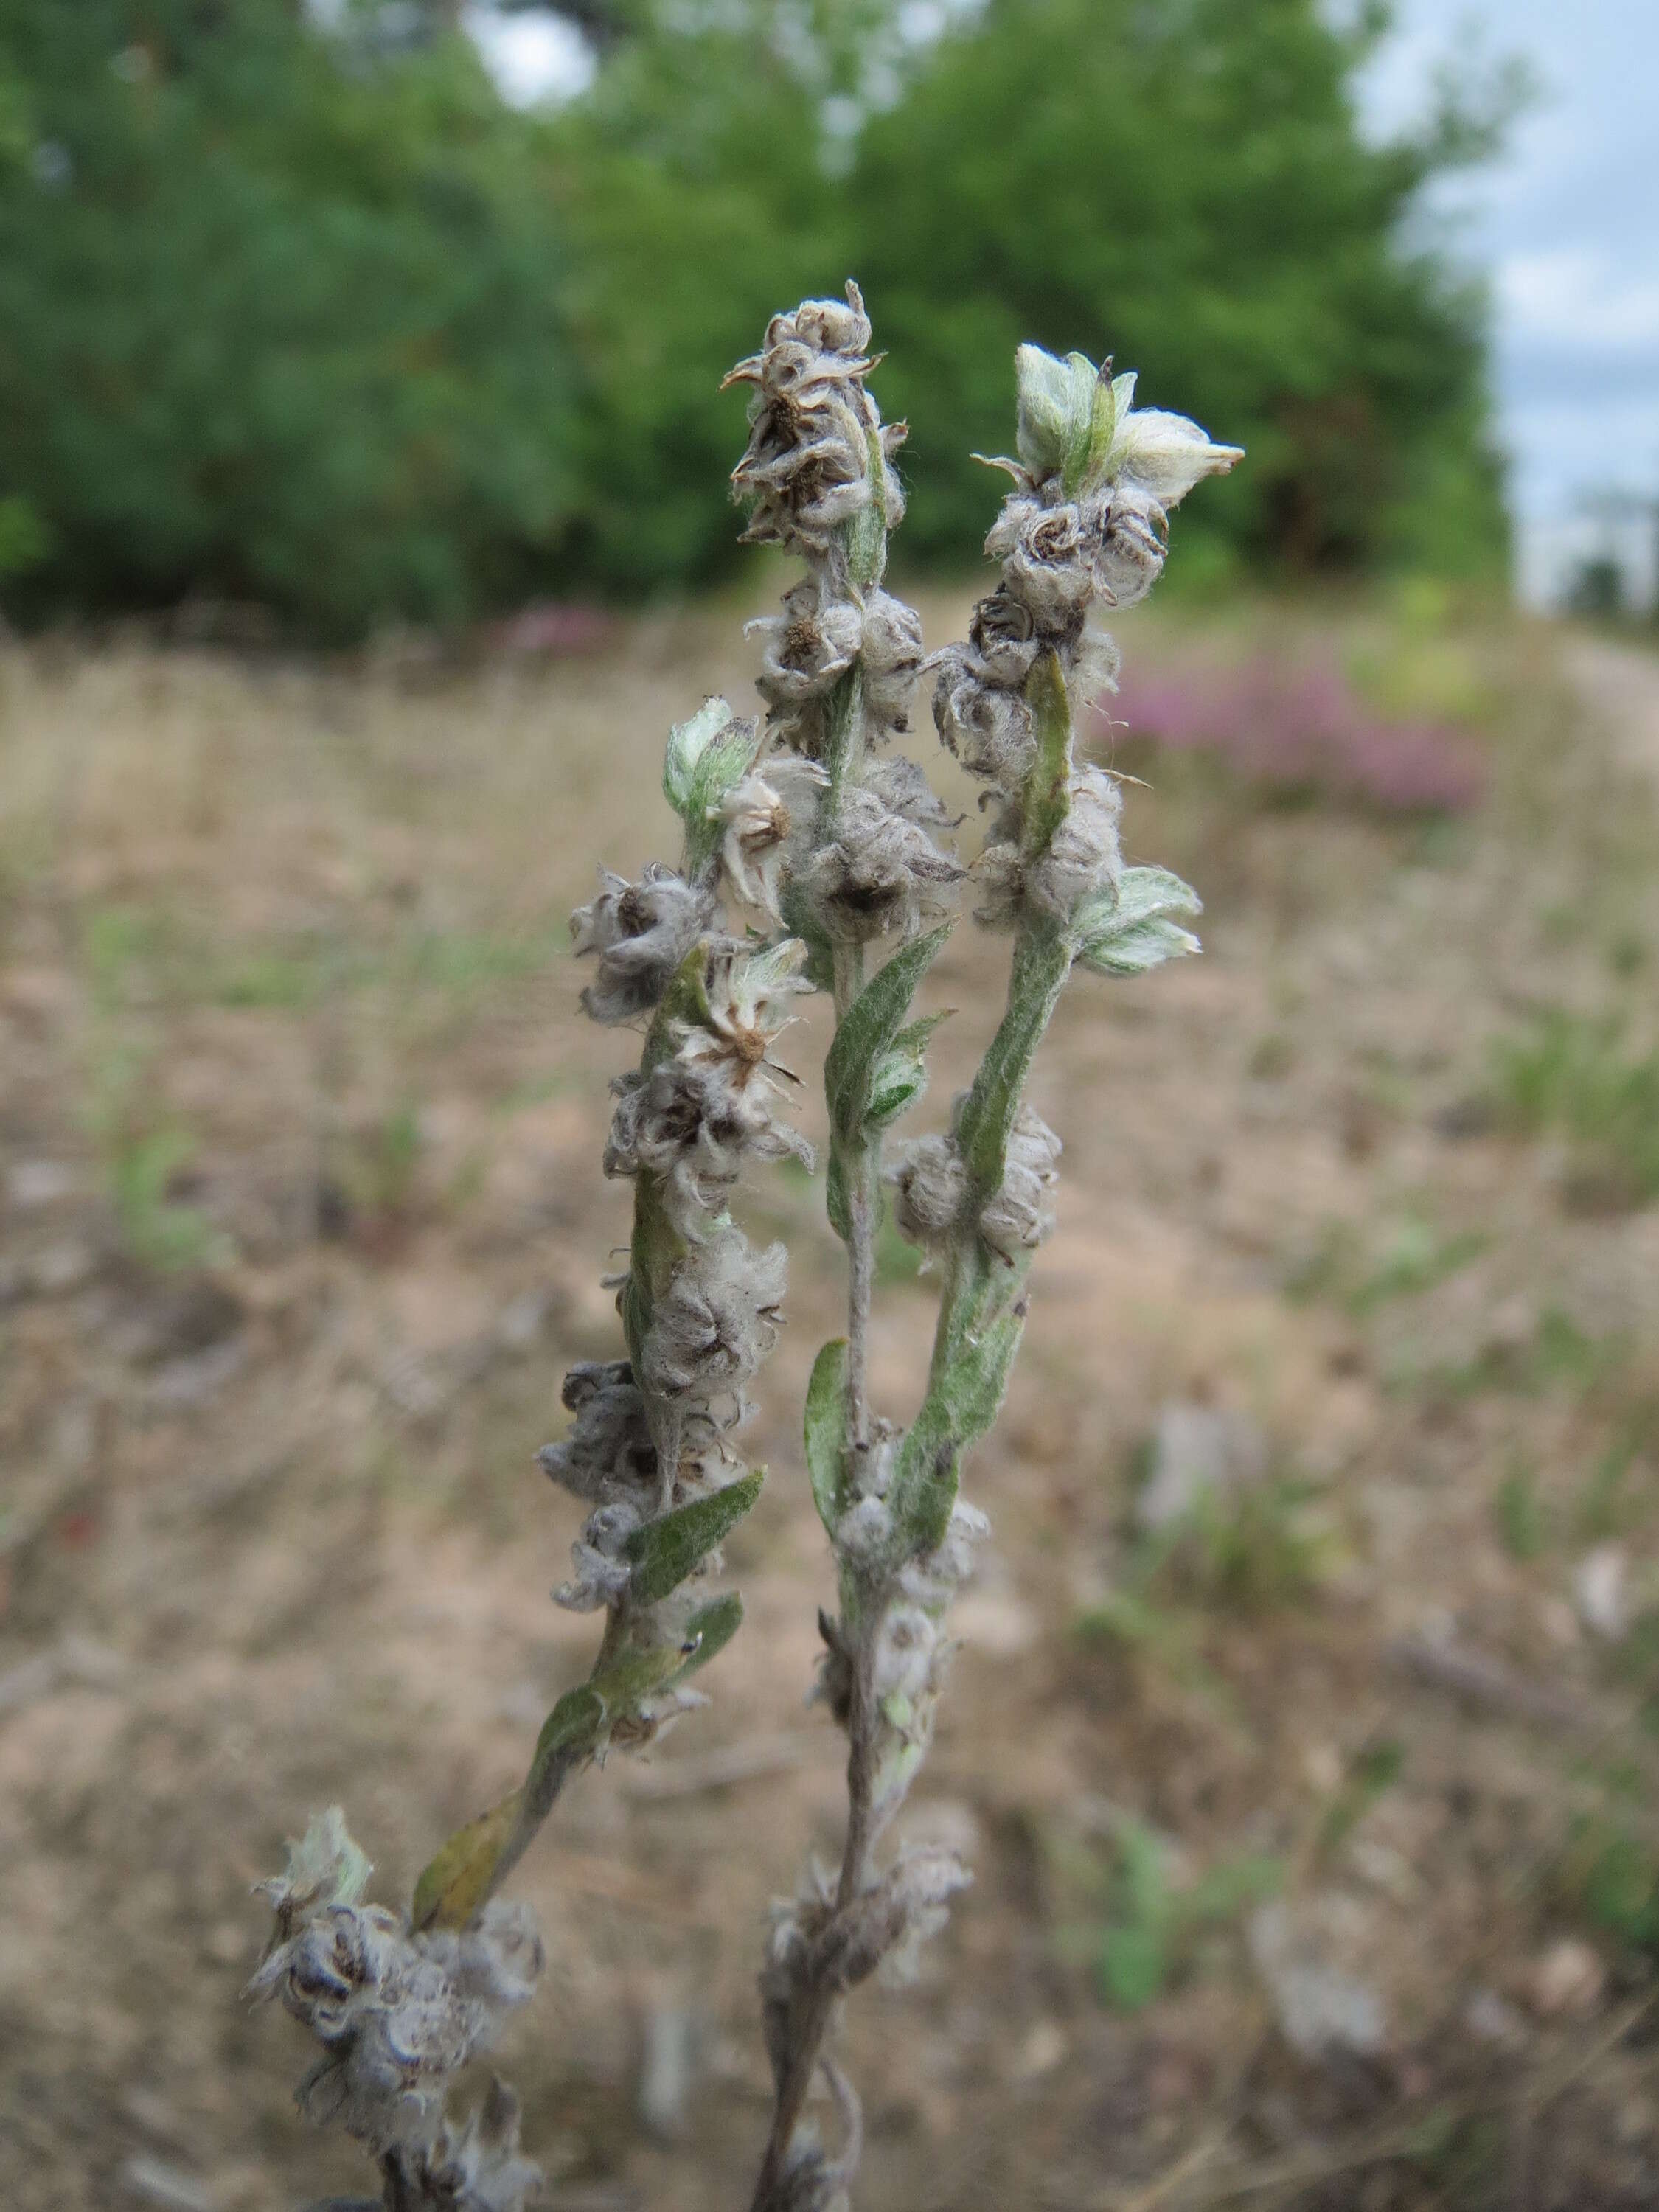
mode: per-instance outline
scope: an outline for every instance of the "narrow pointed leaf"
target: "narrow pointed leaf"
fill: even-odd
[[[453,1833],[423,1870],[416,1883],[411,1909],[412,1925],[417,1929],[433,1926],[455,1928],[465,1926],[485,1899],[497,1860],[517,1821],[522,1795],[517,1790],[495,1807]]]
[[[878,1058],[893,1046],[921,980],[947,940],[952,926],[948,923],[910,940],[867,982],[840,1024],[825,1062],[825,1091],[833,1127],[844,1141],[854,1140],[861,1132],[869,1108],[872,1074]]]
[[[826,1342],[815,1361],[806,1395],[805,1415],[805,1450],[809,1476],[820,1517],[833,1541],[844,1507],[842,1493],[847,1454],[846,1413],[846,1374],[848,1346],[844,1338]]]
[[[1038,657],[1025,683],[1024,696],[1033,718],[1037,748],[1022,792],[1023,848],[1028,859],[1046,853],[1054,836],[1069,813],[1072,732],[1070,702],[1059,656],[1049,647]]]
[[[557,1774],[592,1755],[603,1737],[606,1717],[605,1703],[587,1684],[572,1689],[558,1700],[541,1729],[521,1796],[532,1803],[555,1794]]]
[[[1068,499],[1076,496],[1086,480],[1094,441],[1096,413],[1100,382],[1095,366],[1081,353],[1068,354],[1066,363],[1069,376],[1066,445],[1062,470],[1062,486]]]
[[[696,1639],[697,1649],[671,1679],[676,1684],[708,1664],[727,1645],[741,1625],[744,1612],[739,1594],[732,1591],[722,1595],[694,1613],[686,1626],[686,1640]]]
[[[959,1137],[975,1188],[987,1199],[1000,1187],[1006,1165],[1007,1145],[1036,1049],[1049,1022],[1070,969],[1072,953],[1058,927],[1023,936],[1017,945],[1006,1012],[978,1070],[960,1124]]]
[[[634,1564],[632,1587],[634,1596],[642,1603],[655,1603],[677,1587],[752,1507],[763,1486],[763,1470],[755,1470],[725,1487],[662,1516],[634,1531],[625,1547]]]
[[[935,1376],[917,1419],[902,1443],[887,1498],[897,1528],[902,1531],[907,1556],[931,1550],[942,1540],[957,1494],[961,1456],[991,1430],[1000,1412],[1026,1319],[1025,1300],[1018,1296]]]

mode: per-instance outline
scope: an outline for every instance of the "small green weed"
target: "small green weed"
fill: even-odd
[[[1437,1286],[1486,1249],[1489,1239],[1475,1231],[1443,1233],[1421,1215],[1413,1212],[1398,1217],[1375,1240],[1366,1238],[1353,1223],[1328,1221],[1313,1246],[1291,1265],[1284,1280],[1285,1295],[1294,1304],[1332,1302],[1358,1320],[1392,1300],[1419,1295]]]
[[[1659,1960],[1659,1849],[1627,1814],[1605,1812],[1582,1816],[1576,1824],[1557,1869],[1556,1888],[1561,1905],[1624,1948]]]
[[[112,1198],[124,1249],[141,1265],[166,1272],[177,1272],[208,1264],[221,1256],[226,1242],[201,1211],[169,1195],[173,1182],[195,1154],[195,1141],[182,1129],[167,1127],[118,1139],[110,1150],[107,1164]]]
[[[1593,1020],[1556,1009],[1542,1017],[1529,1036],[1500,1043],[1494,1054],[1494,1082],[1500,1113],[1511,1128],[1526,1135],[1557,1132],[1567,1137],[1575,1149],[1568,1194],[1585,1208],[1609,1210],[1637,1206],[1659,1194],[1659,1050],[1633,1056],[1624,1048],[1622,1024],[1616,1019]]]
[[[1510,1557],[1522,1563],[1537,1559],[1546,1547],[1549,1533],[1538,1490],[1535,1470],[1528,1464],[1516,1464],[1500,1485],[1495,1501],[1495,1515],[1499,1534]]]
[[[1283,1868],[1275,1857],[1248,1856],[1225,1862],[1184,1888],[1171,1887],[1165,1849],[1152,1832],[1138,1822],[1126,1820],[1117,1838],[1117,1862],[1111,1878],[1109,1917],[1101,1932],[1096,1961],[1096,1984],[1103,2001],[1120,2011],[1138,2012],[1157,1998],[1189,1958],[1194,1940],[1203,1931],[1227,1925],[1251,1905],[1272,1894],[1282,1885]]]
[[[1316,1843],[1316,1856],[1321,1863],[1328,1863],[1369,1811],[1397,1781],[1405,1765],[1404,1747],[1396,1740],[1384,1737],[1364,1745],[1351,1762],[1347,1772],[1322,1817]]]

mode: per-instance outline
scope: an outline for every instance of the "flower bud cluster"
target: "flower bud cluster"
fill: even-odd
[[[885,533],[901,519],[903,501],[890,460],[903,440],[903,426],[884,426],[867,388],[869,327],[856,287],[849,285],[847,303],[810,301],[770,325],[763,349],[728,379],[754,386],[750,446],[732,479],[737,496],[751,503],[750,538],[784,545],[806,560],[807,574],[785,594],[778,614],[750,625],[764,640],[757,687],[767,703],[769,754],[756,773],[772,787],[790,766],[837,767],[832,795],[808,809],[783,794],[794,834],[780,841],[778,876],[793,890],[795,922],[820,946],[849,946],[912,932],[943,908],[963,873],[929,834],[947,822],[917,771],[872,750],[908,726],[909,698],[924,663],[920,621],[913,609],[879,587]],[[778,911],[779,880],[773,878],[769,911]]]
[[[986,554],[1001,564],[1001,582],[975,609],[967,641],[935,655],[934,717],[941,739],[969,771],[1009,795],[1017,793],[1031,763],[1035,734],[1024,688],[1041,653],[1053,650],[1069,684],[1085,697],[1111,685],[1117,658],[1110,641],[1085,628],[1093,606],[1127,607],[1145,597],[1160,575],[1167,550],[1169,511],[1202,477],[1227,471],[1239,457],[1238,449],[1217,445],[1188,419],[1156,410],[1133,410],[1133,376],[1112,377],[1109,362],[1097,373],[1079,355],[1062,363],[1030,346],[1018,355],[1020,459],[998,462],[1015,483],[986,540]]]
[[[752,386],[750,442],[732,476],[734,495],[751,507],[744,542],[779,544],[814,562],[842,551],[848,529],[874,508],[878,528],[890,531],[902,518],[904,505],[896,479],[880,463],[894,454],[905,439],[904,425],[884,426],[864,382],[876,364],[868,353],[872,329],[857,287],[848,283],[846,301],[809,301],[769,323],[762,351],[735,366],[724,383]]]
[[[668,1217],[688,1243],[702,1240],[747,1160],[775,1161],[791,1156],[811,1167],[811,1146],[773,1110],[782,1085],[798,1080],[771,1056],[772,1046],[789,1019],[787,1000],[805,987],[797,978],[807,949],[793,939],[763,956],[719,951],[711,957],[696,1019],[673,1016],[662,1024],[662,1052],[611,1085],[617,1100],[603,1167],[609,1176],[651,1176],[662,1185]]]
[[[1012,1265],[1024,1259],[1052,1234],[1055,1221],[1052,1197],[1062,1144],[1056,1134],[1028,1104],[1021,1106],[1009,1133],[1002,1183],[981,1206],[972,1224],[990,1250]],[[971,1182],[957,1135],[968,1094],[957,1099],[950,1133],[915,1139],[899,1146],[887,1173],[896,1224],[906,1239],[932,1255],[947,1253],[967,1224]]]
[[[605,873],[601,896],[574,918],[578,951],[598,951],[601,975],[582,1001],[597,1019],[652,1016],[641,1065],[618,1079],[603,1168],[636,1184],[635,1243],[617,1304],[630,1321],[630,1358],[578,1365],[566,1377],[563,1401],[576,1419],[567,1437],[540,1454],[544,1471],[591,1509],[572,1550],[574,1573],[553,1595],[571,1609],[628,1611],[634,1645],[673,1642],[689,1608],[680,1590],[647,1607],[637,1600],[634,1539],[650,1520],[722,1486],[738,1473],[726,1439],[752,1412],[744,1387],[778,1340],[786,1273],[785,1247],[754,1248],[725,1211],[746,1164],[812,1157],[811,1146],[775,1111],[783,1090],[798,1080],[774,1057],[773,1046],[788,1022],[807,948],[791,939],[760,949],[723,933],[720,888],[775,915],[783,855],[809,836],[825,775],[811,763],[791,759],[757,767],[755,730],[714,699],[671,738],[666,787],[688,821],[688,851],[695,851],[705,817],[714,834],[694,879],[654,866],[634,886]],[[720,1564],[712,1550],[692,1572],[700,1580]]]
[[[539,2170],[518,2154],[517,2101],[497,2083],[480,2112],[457,2131],[445,2120],[444,2101],[453,2076],[497,2038],[506,2014],[532,1996],[544,1960],[527,1907],[490,1904],[467,1929],[413,1933],[405,1920],[360,1899],[371,1869],[349,1839],[337,1808],[313,1820],[302,1843],[290,1845],[286,1873],[258,1886],[275,1911],[273,1939],[248,1990],[257,1999],[277,1998],[324,2045],[324,2055],[301,2081],[297,2097],[307,2117],[319,2124],[338,2124],[394,2169],[402,2192],[396,2200],[418,2212],[517,2212],[540,2185]]]
[[[600,894],[570,917],[575,955],[598,955],[598,977],[580,994],[583,1009],[596,1021],[611,1026],[647,1014],[663,997],[673,975],[695,945],[713,926],[715,908],[711,890],[690,884],[671,868],[653,862],[635,884],[600,866]]]
[[[992,928],[1014,928],[1029,914],[1043,915],[1068,927],[1085,902],[1105,891],[1115,895],[1122,868],[1118,832],[1122,799],[1117,780],[1107,771],[1088,764],[1073,769],[1067,781],[1067,813],[1042,850],[1029,855],[1024,847],[1024,812],[1017,804],[1003,807],[974,871],[980,899],[975,918]]]

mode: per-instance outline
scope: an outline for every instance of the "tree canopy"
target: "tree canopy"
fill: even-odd
[[[1018,340],[1115,356],[1140,371],[1142,399],[1192,414],[1250,453],[1198,525],[1214,560],[1310,569],[1411,561],[1458,570],[1502,561],[1502,505],[1488,449],[1484,299],[1413,228],[1427,181],[1492,143],[1495,117],[1453,100],[1406,143],[1371,144],[1357,122],[1353,77],[1383,27],[1377,9],[1346,32],[1307,0],[989,0],[937,38],[916,41],[893,0],[591,0],[588,27],[605,32],[596,83],[559,112],[521,115],[502,105],[447,1],[346,0],[330,30],[298,0],[13,0],[0,14],[0,563],[19,611],[164,605],[191,594],[261,600],[313,634],[349,635],[390,617],[453,623],[537,591],[626,595],[718,577],[736,557],[724,477],[741,440],[741,402],[719,381],[777,307],[859,275],[890,359],[880,372],[884,408],[913,418],[904,561],[963,565],[974,557],[995,496],[968,453],[1006,447]]]

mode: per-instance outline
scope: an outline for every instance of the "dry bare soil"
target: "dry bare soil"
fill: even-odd
[[[908,1832],[960,1842],[978,1875],[910,1990],[861,1992],[842,2039],[867,2110],[865,2208],[1631,2207],[1659,2205],[1659,1121],[1655,664],[1417,605],[1320,618],[1378,692],[1468,720],[1491,762],[1480,809],[1437,825],[1264,804],[1193,762],[1129,764],[1128,848],[1180,867],[1206,896],[1206,957],[1133,984],[1073,983],[1039,1069],[1035,1100],[1066,1143],[1061,1229],[1037,1263],[1033,1322],[1005,1419],[967,1480],[995,1528]],[[738,605],[639,621],[593,659],[445,668],[407,656],[330,668],[129,643],[6,648],[0,667],[0,2185],[8,2212],[151,2204],[272,2212],[366,2182],[352,2146],[306,2130],[290,2094],[307,2056],[291,2022],[240,2001],[265,1931],[250,1889],[313,1807],[340,1800],[394,1901],[441,1838],[520,1777],[541,1716],[586,1667],[595,1629],[550,1604],[577,1516],[532,1460],[561,1426],[561,1370],[617,1345],[607,1273],[629,1196],[599,1176],[608,1082],[633,1045],[581,1023],[563,922],[600,857],[631,870],[668,842],[657,783],[665,729],[713,688],[748,696]],[[749,1444],[771,1480],[728,1553],[749,1619],[707,1680],[714,1699],[651,1756],[582,1777],[523,1873],[550,1967],[502,2052],[556,2207],[730,2208],[744,2201],[766,2112],[753,1979],[768,1907],[837,1836],[838,1739],[805,1696],[830,1577],[797,1447],[805,1371],[836,1321],[838,1254],[811,1182],[781,1176],[746,1193],[747,1222],[795,1243],[789,1327]],[[1136,1532],[1146,1441],[1170,1404],[1234,1412],[1267,1462],[1155,1540]],[[918,1127],[933,1126],[992,1025],[1006,946],[964,926],[934,975],[933,1004],[955,1006]],[[1124,625],[1135,655],[1298,648],[1312,617],[1264,609]],[[884,1401],[908,1409],[933,1304],[892,1250],[877,1350]],[[960,605],[927,605],[930,638],[959,633]],[[640,2116],[647,2048],[657,2133]]]

